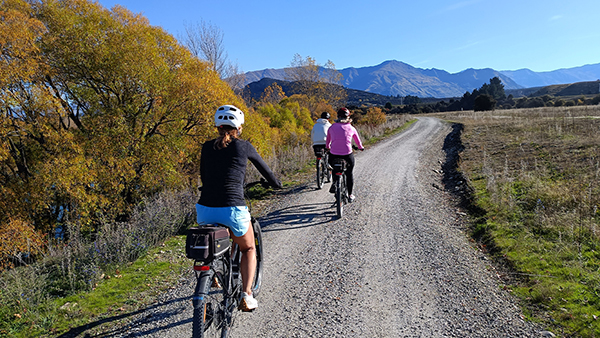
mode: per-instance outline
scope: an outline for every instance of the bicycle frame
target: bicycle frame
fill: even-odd
[[[333,165],[333,174],[339,177],[336,181],[335,179],[336,189],[335,195],[336,199],[336,209],[338,217],[341,218],[343,215],[343,207],[347,202],[348,198],[347,194],[346,179],[345,173],[347,164],[345,160],[341,159],[335,159]]]

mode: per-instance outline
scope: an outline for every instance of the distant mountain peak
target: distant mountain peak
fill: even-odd
[[[346,88],[365,91],[388,96],[404,96],[409,95],[421,97],[433,97],[440,98],[459,97],[480,87],[494,77],[499,77],[506,89],[517,89],[586,81],[594,81],[600,78],[600,64],[589,65],[567,69],[562,69],[550,72],[534,72],[528,69],[523,69],[515,71],[497,71],[491,68],[476,69],[469,68],[457,73],[452,74],[444,70],[432,68],[428,69],[417,68],[398,60],[387,60],[377,65],[364,67],[350,67],[338,70],[343,76],[342,85]],[[279,80],[285,80],[285,69],[265,69],[246,73],[246,84],[257,81],[263,78],[269,78]]]

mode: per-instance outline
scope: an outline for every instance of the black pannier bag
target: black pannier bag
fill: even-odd
[[[220,226],[203,226],[188,228],[186,236],[186,257],[192,259],[207,263],[220,256],[226,252],[231,246],[228,228]]]
[[[325,152],[325,146],[313,146],[314,153],[316,157],[322,158],[324,156]]]
[[[335,158],[332,160],[333,164],[333,173],[339,173],[343,172],[346,168],[346,161],[342,158]]]

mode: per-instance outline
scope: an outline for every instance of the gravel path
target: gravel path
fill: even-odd
[[[458,210],[454,198],[442,190],[441,164],[447,157],[441,148],[452,127],[434,118],[423,117],[406,131],[357,154],[355,172],[357,179],[355,186],[356,201],[346,207],[344,218],[336,220],[332,197],[327,188],[317,191],[313,182],[290,193],[282,194],[261,219],[266,256],[263,287],[259,300],[259,308],[253,313],[238,313],[231,337],[542,337],[541,328],[524,321],[512,295],[499,287],[500,280],[486,257],[470,243],[464,232],[464,215]],[[131,324],[94,337],[189,337],[191,333],[191,306],[192,280],[182,280],[180,285],[169,293],[155,306],[133,316]]]

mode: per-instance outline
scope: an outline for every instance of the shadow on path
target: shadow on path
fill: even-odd
[[[88,338],[97,337],[110,337],[115,336],[126,337],[128,332],[133,328],[148,322],[164,319],[178,314],[184,310],[184,306],[176,308],[169,308],[169,305],[180,302],[187,302],[191,300],[191,293],[189,297],[182,297],[159,303],[134,312],[105,318],[94,322],[71,329],[67,332],[57,337],[60,338],[74,338],[84,334],[82,337]],[[134,321],[130,324],[109,330],[97,335],[92,335],[85,332],[103,324],[113,322],[144,313],[148,312],[147,316]],[[151,330],[135,332],[134,336],[145,336],[149,334],[159,332],[177,326],[191,322],[192,318],[153,328]],[[155,318],[157,313],[160,319]]]
[[[187,308],[191,299],[191,292],[189,297],[181,297],[161,302],[133,312],[112,316],[95,321],[88,324],[73,328],[57,338],[70,338],[83,337],[87,338],[128,337],[142,337],[159,333],[181,325],[191,324],[192,317],[181,320],[176,320],[177,316]],[[291,230],[299,229],[327,223],[337,219],[336,211],[333,207],[333,201],[327,202],[298,205],[276,210],[264,216],[259,219],[263,232]],[[100,334],[92,334],[86,331],[91,330],[104,324],[109,324],[116,323],[114,327],[109,327]],[[305,186],[295,189],[287,194],[309,193],[314,190]],[[154,321],[158,325],[141,329],[138,331],[134,330]],[[115,322],[129,318],[132,321],[124,325]]]
[[[334,208],[332,208],[332,202],[322,202],[324,203],[303,204],[305,205],[292,206],[274,211],[259,219],[263,233],[264,232],[290,230],[298,229],[326,223],[336,219],[336,212]]]

